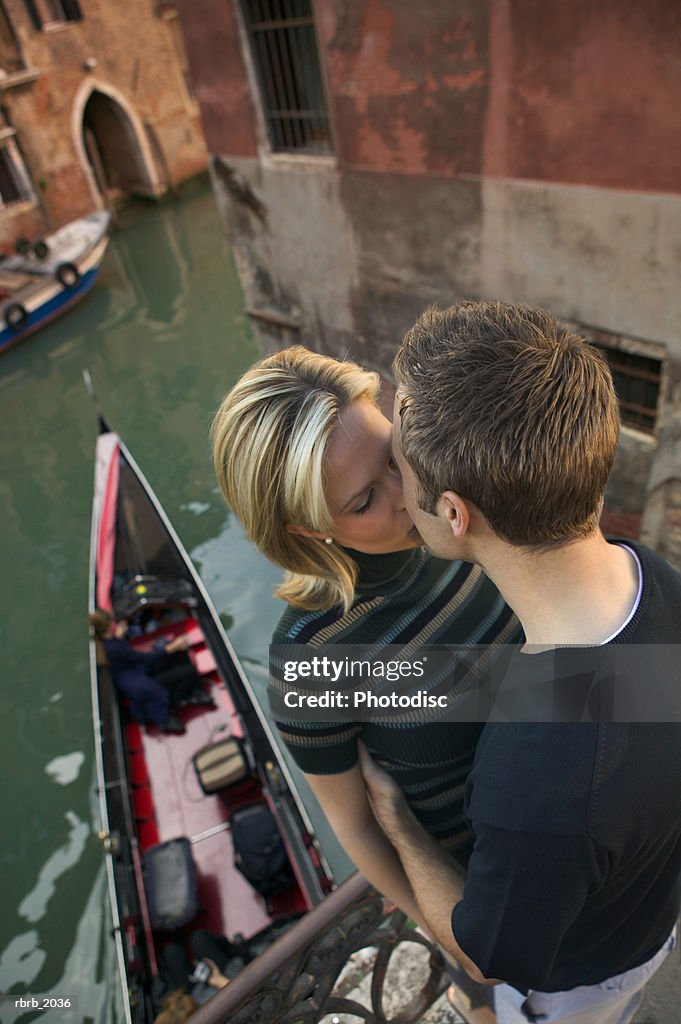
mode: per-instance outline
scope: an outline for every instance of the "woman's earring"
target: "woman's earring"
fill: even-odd
[[[325,542],[327,545],[331,545],[333,542],[333,538],[331,537],[327,537],[325,538]]]

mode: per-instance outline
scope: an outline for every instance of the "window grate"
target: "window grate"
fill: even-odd
[[[33,193],[31,189],[15,144],[13,140],[9,140],[0,147],[0,208],[23,202],[33,199]]]
[[[52,25],[72,21],[80,21],[83,17],[78,0],[23,0],[34,28],[40,30],[46,25]]]
[[[619,399],[623,424],[651,433],[655,433],[661,378],[662,364],[660,360],[635,354],[596,343],[595,345],[603,354],[608,362]]]
[[[264,115],[271,145],[275,151],[321,154],[331,152],[330,128],[321,76],[311,0],[241,0],[258,79]]]

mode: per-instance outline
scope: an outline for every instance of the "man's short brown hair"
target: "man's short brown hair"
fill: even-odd
[[[515,545],[547,546],[590,535],[597,528],[605,485],[615,454],[619,430],[618,403],[609,370],[600,353],[546,310],[494,301],[463,301],[443,311],[428,309],[407,334],[393,362],[400,399],[401,448],[418,481],[420,506],[432,515],[443,492],[449,489],[476,504],[499,537]]]

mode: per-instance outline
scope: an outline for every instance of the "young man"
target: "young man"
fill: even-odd
[[[582,706],[574,694],[585,693],[590,715],[560,720],[487,722],[467,786],[466,808],[476,839],[465,886],[439,848],[417,825],[393,782],[363,753],[363,770],[377,817],[399,853],[426,921],[439,941],[476,980],[493,984],[499,1024],[538,1020],[580,1024],[624,1024],[633,1018],[647,980],[671,949],[680,903],[681,855],[681,696],[681,659],[672,656],[681,625],[681,578],[660,557],[635,542],[607,542],[598,528],[605,483],[614,458],[619,428],[617,401],[609,372],[599,353],[545,311],[495,302],[463,302],[445,311],[427,311],[407,335],[395,360],[397,391],[394,424],[394,453],[403,477],[407,507],[427,547],[437,556],[467,560],[481,565],[521,620],[527,644],[514,654],[499,697],[508,709],[530,691],[540,702],[548,687],[550,708]]]

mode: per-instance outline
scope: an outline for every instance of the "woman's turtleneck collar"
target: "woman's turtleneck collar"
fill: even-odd
[[[377,595],[398,589],[409,577],[424,555],[424,551],[420,546],[401,551],[384,554],[368,554],[347,548],[342,549],[358,564],[359,574],[356,589],[357,593]]]

